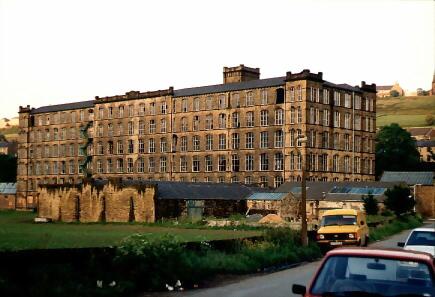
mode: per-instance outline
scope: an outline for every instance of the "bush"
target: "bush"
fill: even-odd
[[[256,272],[269,267],[317,259],[321,254],[317,244],[310,244],[307,248],[299,245],[299,234],[287,228],[269,229],[265,234],[264,240],[254,241],[247,239],[237,241],[237,244],[228,245],[225,251],[216,249],[208,242],[202,242],[197,249],[189,249],[186,244],[179,241],[175,236],[169,235],[162,238],[153,239],[143,235],[134,235],[125,240],[118,249],[116,260],[118,265],[117,269],[122,284],[133,286],[135,290],[155,289],[165,289],[166,284],[172,285],[179,279],[184,286],[190,287],[218,274],[238,274]]]
[[[411,229],[416,228],[422,225],[422,220],[420,217],[412,216],[406,216],[396,219],[391,223],[380,226],[373,228],[371,228],[370,233],[370,240],[381,240],[387,237],[400,232],[407,229]]]
[[[366,214],[371,215],[377,215],[379,210],[378,202],[371,193],[367,196],[363,196],[362,199],[364,203],[364,207]]]
[[[415,201],[411,194],[409,187],[395,186],[391,189],[388,189],[385,193],[386,198],[384,201],[385,206],[390,210],[394,212],[396,216],[400,216],[407,213],[412,211],[415,204]]]

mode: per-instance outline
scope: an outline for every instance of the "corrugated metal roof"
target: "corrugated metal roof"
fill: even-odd
[[[85,101],[77,102],[62,104],[45,106],[34,109],[31,112],[31,114],[35,114],[42,113],[52,112],[70,110],[87,108],[91,108],[95,106],[94,105],[95,100],[88,100],[90,101]]]
[[[418,184],[425,185],[433,185],[434,172],[403,172],[385,171],[382,176],[381,178],[381,182],[391,182],[398,181],[403,182],[409,185],[414,185]]]
[[[276,192],[268,193],[260,192],[262,193],[256,192],[245,198],[248,200],[281,200],[285,198],[290,193],[280,193]]]
[[[399,181],[393,182],[379,182],[373,181],[351,182],[317,182],[307,181],[307,199],[312,200],[321,200],[344,201],[361,201],[362,197],[366,195],[372,190],[373,193],[380,193],[374,197],[381,201],[386,198],[383,193],[387,189],[394,187],[392,186],[403,184]],[[276,189],[276,192],[291,192],[295,197],[299,198],[301,195],[301,182],[286,182]],[[375,190],[377,189],[383,189],[381,190]]]
[[[435,140],[417,140],[416,142],[416,146],[419,147],[435,147]]]
[[[7,195],[17,194],[16,193],[16,183],[0,183],[0,194]]]

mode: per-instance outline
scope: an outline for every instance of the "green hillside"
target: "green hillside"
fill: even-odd
[[[435,118],[435,96],[414,96],[410,97],[392,97],[380,99],[377,99],[377,127],[381,127],[393,123],[397,123],[403,127],[416,127],[427,126],[425,119],[427,115],[433,115]]]
[[[11,127],[0,129],[0,134],[4,135],[8,141],[18,140],[18,134],[19,130],[18,126],[13,126]]]

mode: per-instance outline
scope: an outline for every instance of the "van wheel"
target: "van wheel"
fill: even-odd
[[[365,236],[364,245],[362,246],[367,247],[368,246],[369,238],[368,236]]]

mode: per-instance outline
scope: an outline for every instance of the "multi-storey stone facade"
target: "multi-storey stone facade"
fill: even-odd
[[[237,182],[275,187],[287,180],[300,180],[303,163],[307,171],[307,178],[311,180],[374,180],[374,152],[376,93],[376,86],[364,84],[354,87],[344,84],[334,84],[323,80],[322,73],[314,74],[307,70],[294,74],[288,71],[284,77],[260,79],[260,69],[241,66],[224,68],[224,84],[175,90],[171,87],[165,90],[146,92],[131,91],[124,95],[94,98],[96,100],[36,108],[20,107],[20,121],[18,183],[17,189],[20,205],[34,207],[37,185],[43,183],[79,183],[84,176],[99,179],[118,177],[129,179],[219,182]],[[307,142],[301,143],[302,136],[307,136]]]

